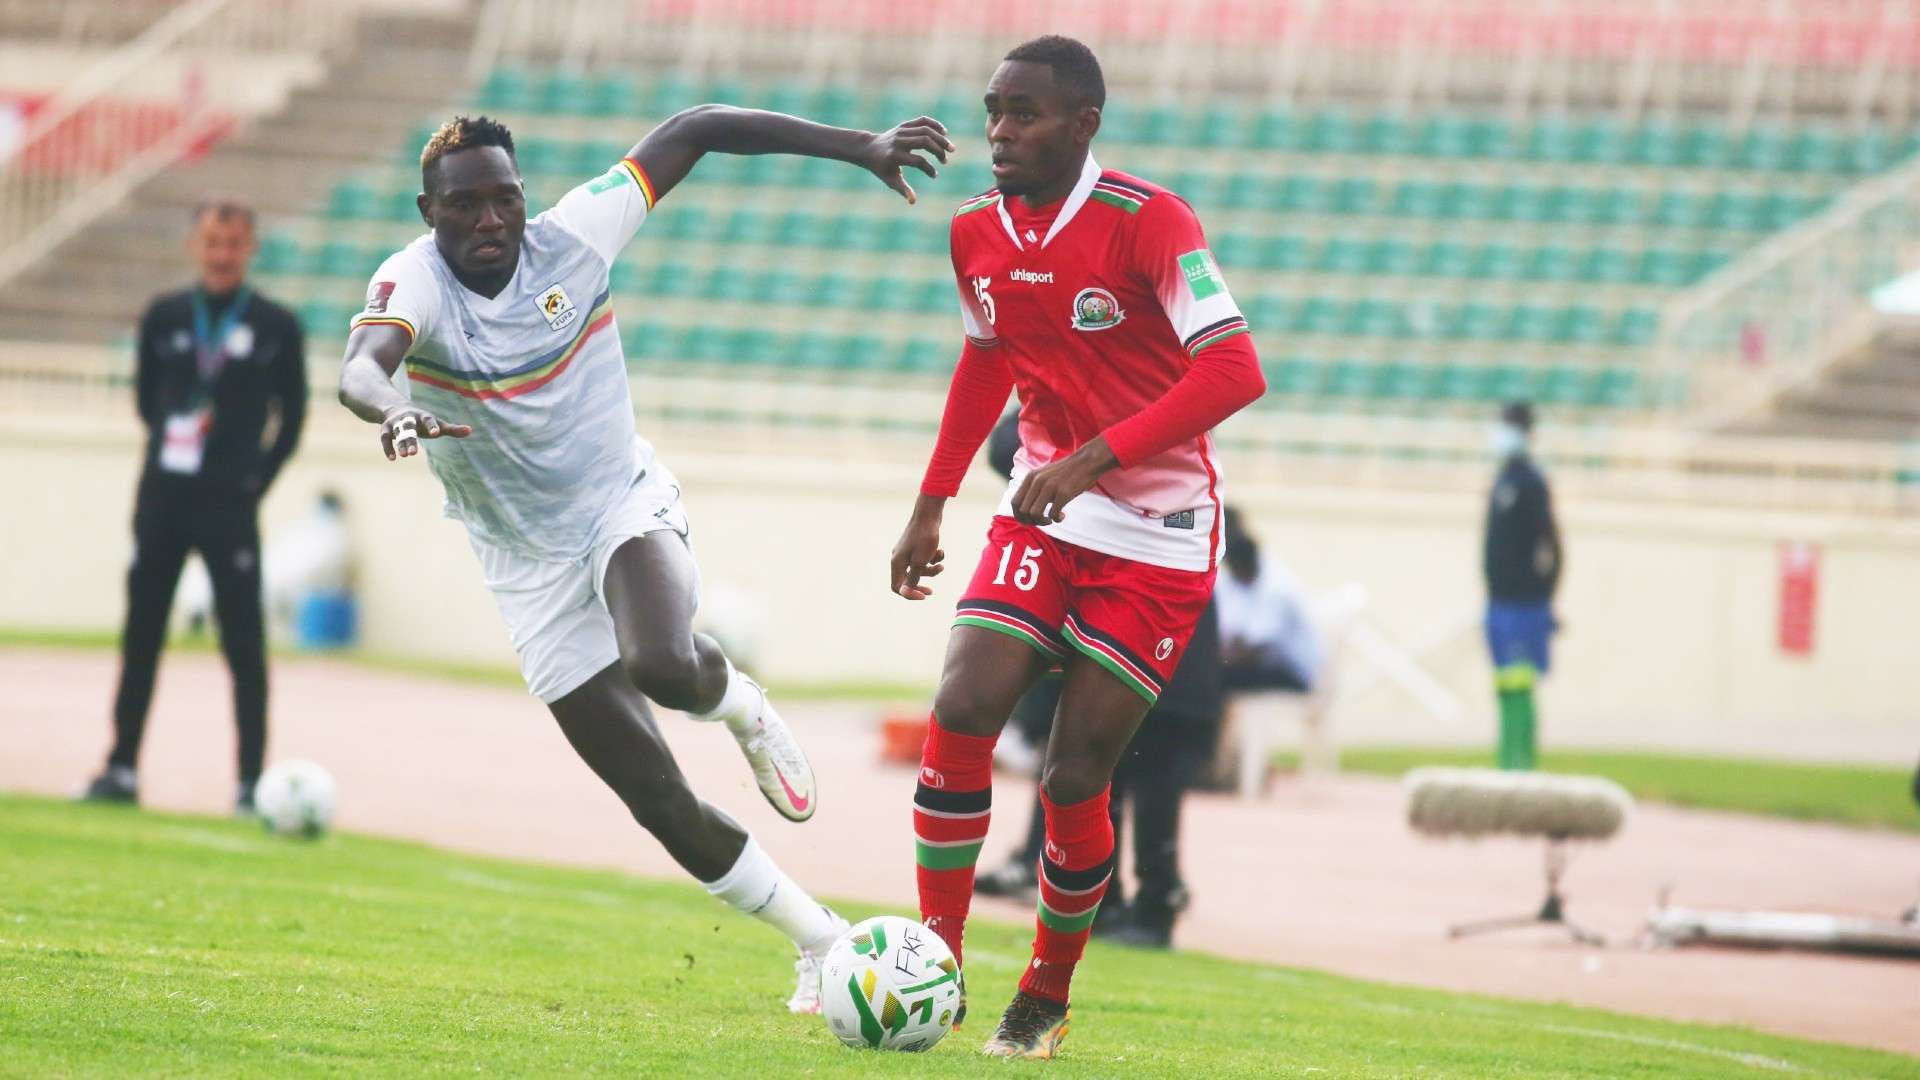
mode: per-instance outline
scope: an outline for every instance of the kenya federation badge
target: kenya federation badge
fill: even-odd
[[[1103,288],[1092,287],[1081,290],[1075,297],[1073,303],[1072,325],[1075,330],[1094,331],[1107,329],[1117,325],[1124,319],[1124,314],[1113,294]]]

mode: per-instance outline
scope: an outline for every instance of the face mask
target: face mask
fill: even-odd
[[[1527,435],[1519,429],[1509,424],[1500,424],[1495,427],[1490,436],[1490,446],[1496,458],[1503,460],[1524,453],[1527,447]]]

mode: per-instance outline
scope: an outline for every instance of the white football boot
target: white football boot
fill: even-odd
[[[794,965],[796,976],[796,987],[787,1004],[789,1011],[796,1014],[819,1014],[822,1009],[822,970],[827,950],[851,927],[847,920],[834,913],[834,931],[819,952],[812,952],[802,949]]]
[[[736,740],[752,769],[759,789],[775,810],[790,821],[801,822],[812,817],[818,804],[815,777],[805,755],[791,731],[771,704],[763,688],[748,678],[749,683],[760,696],[758,717],[747,730],[734,732]]]

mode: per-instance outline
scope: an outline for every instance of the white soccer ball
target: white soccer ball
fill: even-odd
[[[914,920],[896,916],[878,916],[854,925],[829,949],[822,968],[822,1014],[832,1032],[849,1047],[903,1051],[926,1051],[934,1046],[950,1031],[961,999],[963,983],[954,955],[937,934]]]
[[[334,815],[336,798],[334,780],[325,769],[312,761],[295,759],[278,763],[266,770],[257,783],[254,794],[255,812],[269,831],[278,834],[316,838],[325,833],[330,826]]]

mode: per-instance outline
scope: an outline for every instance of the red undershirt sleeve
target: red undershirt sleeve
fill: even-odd
[[[1173,330],[1192,361],[1188,369],[1159,400],[1107,429],[1104,436],[1122,468],[1130,467],[1202,435],[1265,393],[1265,383],[1248,328],[1209,249],[1200,225],[1190,206],[1173,193],[1159,193],[1146,202],[1133,228],[1133,270],[1152,285]]]
[[[1157,402],[1106,429],[1105,437],[1121,468],[1128,468],[1208,432],[1231,415],[1258,399],[1265,392],[1265,383],[1250,336],[1242,334],[1212,345],[1195,357],[1189,370]]]
[[[997,422],[1013,387],[1013,376],[1002,349],[968,340],[954,371],[933,454],[921,485],[921,494],[938,497],[957,496],[960,484],[976,453]]]

